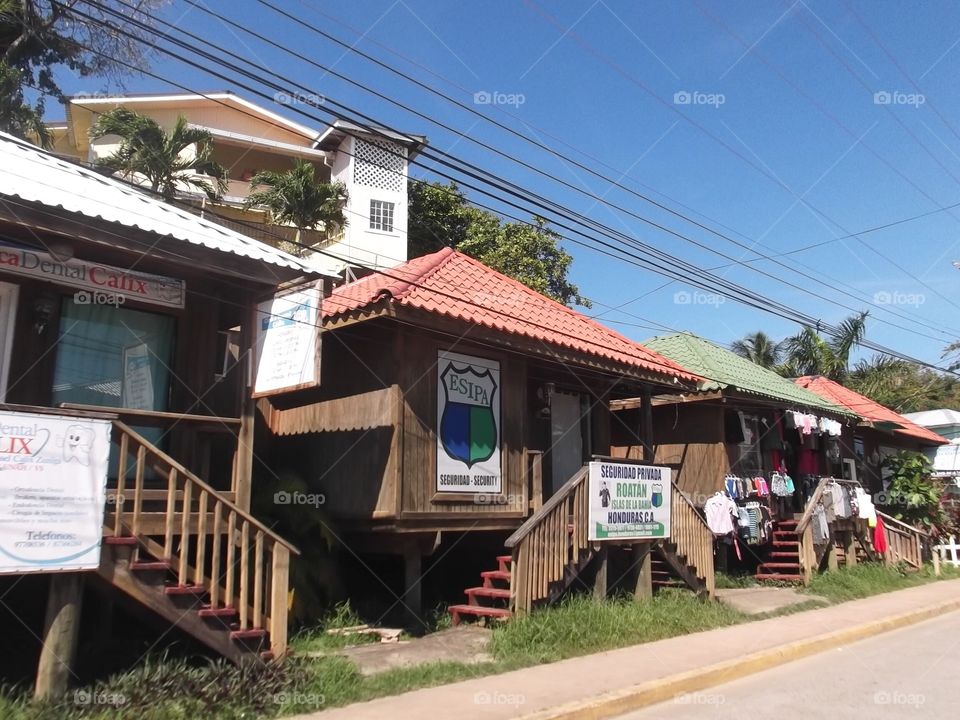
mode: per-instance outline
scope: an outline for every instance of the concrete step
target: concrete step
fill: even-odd
[[[754,577],[759,581],[769,580],[774,581],[778,581],[802,583],[803,579],[802,576],[777,573],[762,573],[758,572]]]

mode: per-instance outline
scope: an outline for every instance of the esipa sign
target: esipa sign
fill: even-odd
[[[500,493],[502,489],[501,454],[500,448],[501,434],[500,364],[496,361],[478,357],[440,351],[438,355],[437,410],[437,491],[459,493]]]

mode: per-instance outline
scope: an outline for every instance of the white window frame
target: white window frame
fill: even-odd
[[[12,351],[18,300],[19,285],[0,281],[0,402],[6,402],[7,387],[9,378],[9,370]]]
[[[395,233],[395,225],[396,203],[391,201],[375,199],[371,199],[369,211],[369,229],[376,232]],[[387,228],[385,220],[389,216],[389,225]]]

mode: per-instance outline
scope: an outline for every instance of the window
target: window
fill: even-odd
[[[390,202],[375,200],[370,200],[370,229],[388,232],[393,232],[394,228],[394,203]]]

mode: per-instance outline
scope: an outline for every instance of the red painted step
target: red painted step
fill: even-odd
[[[495,571],[486,571],[479,573],[484,580],[484,587],[491,587],[490,581],[497,580],[509,582],[511,578],[511,572],[497,570]]]
[[[773,547],[796,547],[798,548],[800,544],[799,541],[781,541],[775,540],[771,543]]]
[[[476,617],[482,617],[501,620],[509,619],[512,615],[510,609],[489,607],[474,605],[454,605],[447,608],[452,617],[452,625],[459,625],[462,615],[470,615]]]
[[[211,618],[217,618],[232,617],[238,615],[237,609],[231,607],[213,608],[208,606],[204,606],[198,610],[198,614],[200,617]]]
[[[201,585],[177,585],[164,587],[164,593],[168,595],[204,595],[207,591],[205,587]]]
[[[465,593],[469,599],[471,605],[477,604],[476,597],[482,597],[494,599],[504,599],[509,600],[510,596],[510,590],[502,588],[482,587],[466,588]]]
[[[766,569],[800,569],[800,563],[773,562],[768,563],[763,563],[759,566]]]
[[[146,571],[169,570],[173,570],[171,563],[164,561],[144,561],[140,562],[135,562],[130,565],[130,568],[135,571]]]
[[[108,536],[103,538],[104,543],[108,545],[129,546],[134,546],[138,544],[138,539],[134,537]]]
[[[787,558],[794,559],[799,561],[799,551],[772,551],[767,555],[771,558]]]
[[[264,638],[267,635],[266,630],[260,629],[252,629],[240,630],[235,630],[230,632],[230,638],[233,640],[243,640]]]
[[[508,555],[505,555],[496,557],[499,567],[499,571],[504,572],[509,572],[512,564],[512,556]]]

